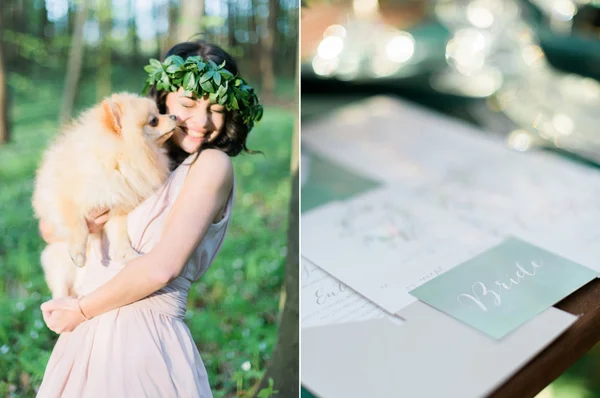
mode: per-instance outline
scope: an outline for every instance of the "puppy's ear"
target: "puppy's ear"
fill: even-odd
[[[120,134],[122,129],[121,119],[122,113],[121,107],[118,102],[113,101],[109,99],[105,99],[102,103],[102,109],[103,113],[102,118],[107,128],[114,132],[116,134]]]

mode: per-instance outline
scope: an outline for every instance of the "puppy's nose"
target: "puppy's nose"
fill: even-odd
[[[177,116],[175,115],[170,115],[169,118],[174,121],[177,121]]]

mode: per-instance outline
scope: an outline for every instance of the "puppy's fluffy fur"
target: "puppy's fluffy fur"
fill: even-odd
[[[77,293],[75,287],[82,274],[77,267],[84,267],[86,260],[86,252],[89,233],[85,218],[94,209],[110,209],[110,217],[104,228],[110,247],[110,257],[114,260],[124,260],[136,254],[129,241],[127,229],[127,214],[152,193],[165,181],[169,171],[169,160],[161,146],[172,134],[177,123],[166,115],[160,115],[154,101],[132,94],[122,93],[114,95],[82,114],[80,118],[65,130],[45,152],[36,177],[33,199],[33,206],[36,216],[44,220],[51,229],[58,242],[48,245],[42,253],[41,260],[49,287],[54,297]]]

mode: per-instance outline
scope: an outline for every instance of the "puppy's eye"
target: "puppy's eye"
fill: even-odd
[[[150,126],[154,127],[158,126],[159,122],[159,119],[155,116],[151,116],[148,123]]]

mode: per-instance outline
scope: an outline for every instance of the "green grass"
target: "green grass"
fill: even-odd
[[[294,115],[291,111],[266,107],[264,120],[250,133],[248,147],[264,151],[264,155],[241,155],[234,159],[237,187],[233,217],[227,237],[220,253],[210,269],[190,290],[187,322],[206,366],[215,397],[246,396],[246,391],[262,376],[276,339],[280,292],[283,279],[290,186],[289,163]],[[14,125],[13,142],[0,148],[0,277],[0,396],[32,397],[41,380],[45,366],[57,336],[46,329],[38,306],[50,297],[39,262],[39,254],[44,245],[39,237],[30,202],[34,172],[46,143],[56,132],[61,92],[62,78],[53,79],[49,77],[34,79],[12,73],[8,79],[15,95],[11,112]],[[123,73],[113,73],[113,91],[139,91],[140,85],[137,73],[125,79]],[[92,81],[83,84],[77,110],[89,106],[97,100]],[[250,370],[243,370],[242,365],[249,362]]]

